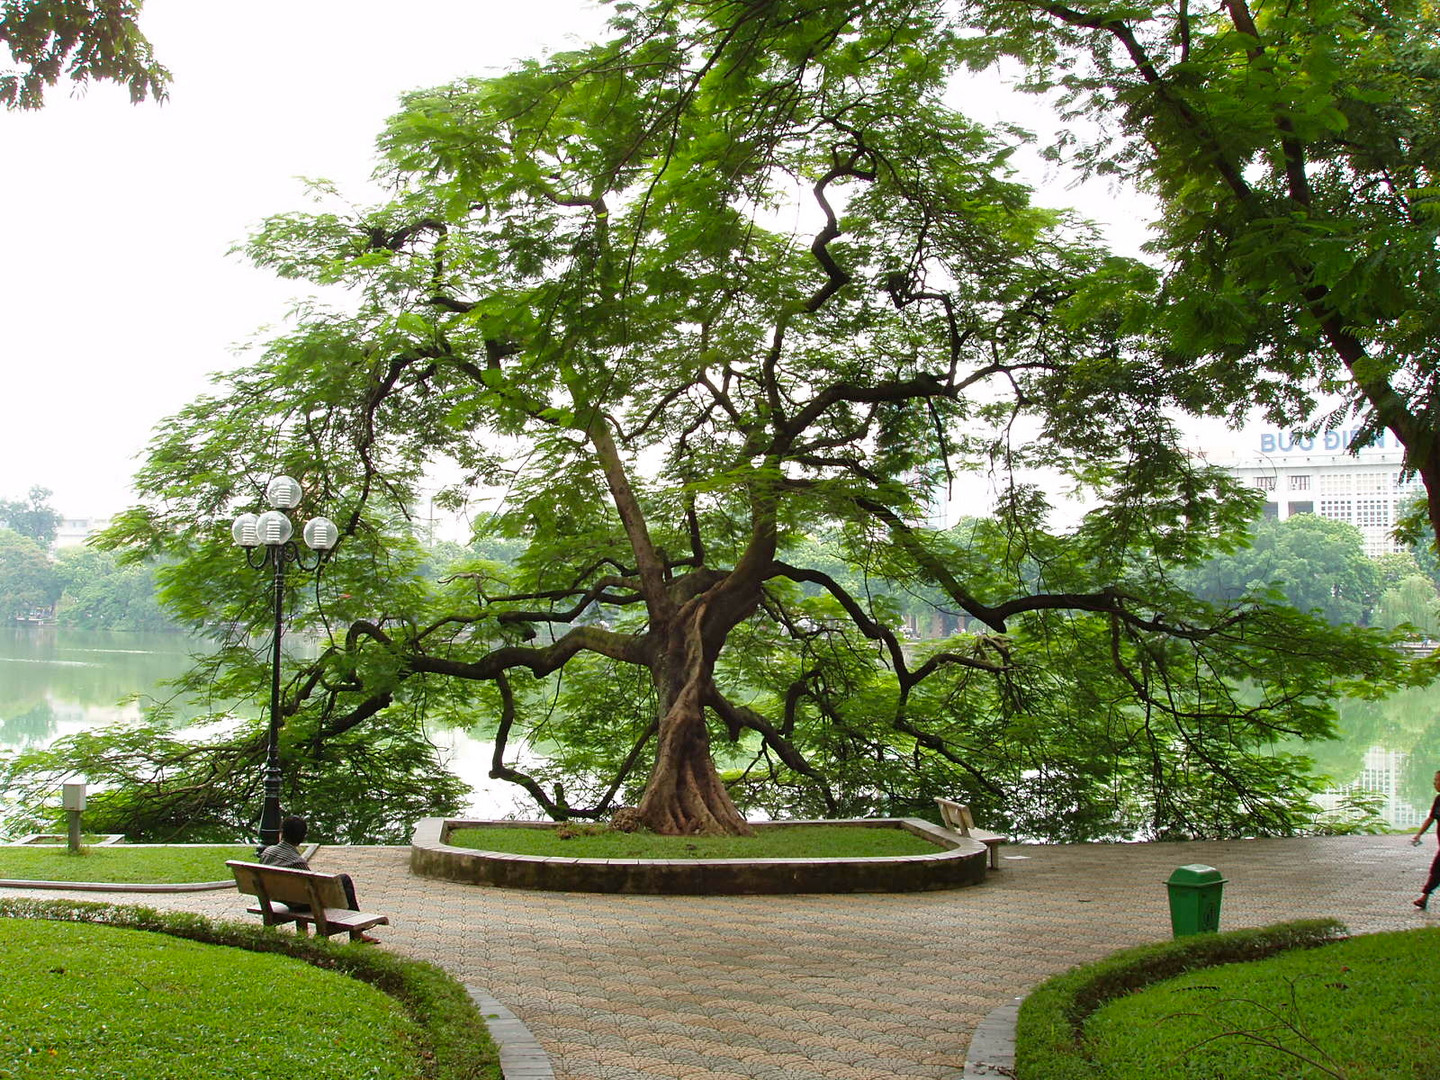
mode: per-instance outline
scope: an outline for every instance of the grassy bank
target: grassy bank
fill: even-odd
[[[262,1080],[292,1076],[372,1077],[393,1080],[502,1080],[496,1047],[467,990],[439,968],[364,945],[335,943],[244,923],[212,920],[193,914],[75,901],[0,898],[0,1077],[84,1076],[90,1080],[185,1080],[197,1076],[227,1080]]]
[[[1016,1030],[1016,1076],[1021,1080],[1227,1080],[1257,1077],[1273,1080],[1431,1080],[1440,1075],[1440,1042],[1432,1033],[1440,995],[1431,975],[1440,959],[1440,928],[1345,937],[1343,926],[1333,920],[1310,920],[1218,934],[1203,934],[1126,950],[1044,981],[1024,1000]]]
[[[423,1033],[394,999],[369,985],[291,958],[213,946],[143,931],[60,922],[5,919],[0,928],[0,1076],[72,1076],[144,1080],[187,1080],[198,1075],[239,1080],[315,1075],[415,1080],[427,1049]]]
[[[66,847],[14,845],[0,847],[0,879],[149,884],[203,882],[229,880],[232,874],[224,863],[231,859],[254,860],[254,845],[186,845],[155,847],[119,845],[83,849],[81,854],[71,854]]]
[[[720,859],[819,858],[851,858],[935,854],[937,846],[903,829],[835,826],[803,826],[759,829],[754,837],[685,837],[661,836],[646,832],[622,833],[602,826],[570,825],[556,828],[516,828],[494,827],[456,829],[447,842],[455,846],[528,855],[577,858]]]
[[[1109,1003],[1091,1017],[1084,1028],[1090,1053],[1105,1078],[1145,1077],[1149,1080],[1222,1080],[1233,1077],[1334,1077],[1346,1080],[1429,1080],[1440,1075],[1440,1041],[1433,1035],[1440,991],[1433,975],[1440,963],[1440,928],[1360,936],[1320,948],[1287,953],[1268,960],[1194,972]]]

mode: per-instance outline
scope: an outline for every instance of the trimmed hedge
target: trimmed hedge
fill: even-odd
[[[502,1080],[499,1057],[484,1020],[462,985],[442,970],[428,963],[406,959],[373,947],[292,934],[252,924],[214,920],[192,913],[158,911],[147,907],[61,900],[0,899],[0,918],[28,918],[101,924],[164,934],[210,944],[284,955],[358,979],[395,998],[425,1031],[432,1057],[424,1063],[426,1080]]]
[[[1021,1080],[1095,1080],[1100,1074],[1085,1048],[1084,1025],[1089,1016],[1111,1000],[1190,971],[1227,964],[1259,960],[1293,949],[1312,948],[1344,939],[1347,932],[1344,924],[1332,919],[1296,921],[1263,928],[1197,935],[1120,951],[1096,963],[1079,967],[1041,983],[1022,1003],[1016,1026],[1016,1076]]]

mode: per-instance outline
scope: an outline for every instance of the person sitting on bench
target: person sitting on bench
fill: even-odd
[[[280,829],[281,838],[279,842],[264,848],[258,859],[262,864],[309,871],[308,860],[299,852],[299,845],[304,844],[308,831],[308,822],[303,816],[287,816],[282,819]],[[360,910],[353,881],[349,874],[338,874],[349,910],[356,911]],[[364,933],[359,940],[369,943],[377,943],[378,939]],[[302,905],[296,905],[297,909],[309,910]]]

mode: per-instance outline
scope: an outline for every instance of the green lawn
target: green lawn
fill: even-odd
[[[490,827],[457,829],[451,833],[448,842],[455,846],[530,855],[581,858],[721,859],[812,858],[846,858],[936,854],[938,846],[903,829],[844,826],[806,826],[758,829],[755,837],[685,837],[661,836],[645,832],[625,833],[594,826],[570,826],[575,833],[567,839],[555,829]]]
[[[220,881],[231,879],[231,873],[224,863],[232,859],[253,861],[256,857],[254,845],[185,845],[154,848],[122,845],[89,848],[80,854],[71,854],[65,846],[47,847],[27,845],[0,846],[0,879],[101,882],[144,884]]]
[[[0,1078],[84,1077],[88,1080],[268,1080],[279,1077],[318,1076],[415,1080],[426,1046],[423,1033],[392,997],[362,982],[291,958],[193,942],[161,934],[97,925],[6,918],[0,926]]]
[[[1440,928],[1360,936],[1316,949],[1290,951],[1268,960],[1202,969],[1108,1003],[1085,1022],[1086,1043],[1100,1067],[1094,1080],[1231,1080],[1241,1077],[1263,1077],[1267,1080],[1433,1080],[1440,1075],[1440,1039],[1434,1032],[1440,1002]]]

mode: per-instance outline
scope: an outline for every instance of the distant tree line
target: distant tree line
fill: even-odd
[[[1179,584],[1199,597],[1218,604],[1236,603],[1244,597],[1271,591],[1299,610],[1319,612],[1329,623],[1391,628],[1409,625],[1425,637],[1440,639],[1440,565],[1422,549],[1392,553],[1373,559],[1365,554],[1363,536],[1353,524],[1303,513],[1283,521],[1262,518],[1253,528],[1250,545],[1212,558],[1198,566],[1183,570]]]
[[[0,500],[0,617],[6,621],[38,619],[68,626],[112,630],[175,630],[178,626],[159,606],[154,564],[119,561],[115,555],[87,547],[50,551],[63,518],[49,504],[50,490],[33,486],[25,500]]]
[[[1407,623],[1427,638],[1440,639],[1440,565],[1426,546],[1373,559],[1365,554],[1362,534],[1353,525],[1312,515],[1298,515],[1282,522],[1267,519],[1256,522],[1249,545],[1182,572],[1180,585],[1213,604],[1233,603],[1258,592],[1273,591],[1297,609],[1319,611],[1329,623],[1393,628]],[[156,601],[155,566],[148,564],[121,564],[113,554],[86,547],[48,552],[62,517],[48,506],[49,490],[32,488],[26,501],[0,499],[0,616],[9,619],[40,611],[60,625],[117,630],[171,630],[177,626]],[[829,574],[859,590],[886,593],[918,638],[946,637],[968,621],[959,610],[948,615],[933,588],[917,590],[874,580],[865,581],[838,556],[824,560],[825,537],[795,540],[826,564]],[[420,573],[430,579],[445,577],[452,567],[476,556],[509,565],[523,554],[523,544],[486,537],[467,547],[449,541],[433,545]]]

